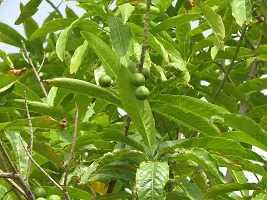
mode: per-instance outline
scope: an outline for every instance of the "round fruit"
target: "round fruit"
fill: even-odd
[[[112,78],[111,80],[110,76],[106,75],[101,75],[103,76],[100,76],[98,81],[101,87],[110,87],[111,86]]]
[[[135,95],[138,100],[143,100],[147,99],[147,98],[149,95],[149,91],[145,86],[142,86],[138,87],[135,91]]]
[[[137,73],[137,69],[136,64],[135,62],[129,62],[127,66],[130,72],[134,74],[135,73]]]
[[[35,200],[47,200],[45,198],[41,197],[40,197]]]
[[[140,73],[136,73],[132,75],[130,81],[132,85],[138,87],[144,85],[145,81],[145,77]]]
[[[46,197],[47,195],[46,190],[44,188],[40,187],[36,188],[33,190],[33,193],[36,198],[41,197]]]
[[[48,197],[47,200],[61,200],[61,198],[57,195],[52,195]]]
[[[150,75],[150,69],[145,67],[144,67],[142,71],[142,73],[146,80],[147,79],[148,79]]]

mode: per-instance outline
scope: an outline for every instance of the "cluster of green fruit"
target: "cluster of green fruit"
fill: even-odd
[[[135,95],[138,100],[143,100],[147,99],[147,98],[149,94],[149,90],[144,86],[145,84],[145,80],[149,78],[150,74],[150,69],[148,68],[143,68],[143,69],[141,73],[137,72],[136,63],[132,62],[128,63],[128,68],[131,73],[133,73],[131,77],[130,82],[133,86],[137,87],[135,91]]]
[[[33,193],[36,198],[36,200],[61,200],[61,198],[57,195],[52,195],[47,198],[46,199],[47,194],[46,190],[44,188],[40,187],[36,188],[33,190]]]
[[[138,100],[146,100],[149,94],[149,90],[144,86],[145,82],[145,79],[148,79],[150,75],[150,69],[148,68],[143,68],[142,73],[138,73],[137,70],[136,63],[132,62],[128,63],[128,68],[129,70],[132,74],[130,81],[133,86],[137,87],[135,91],[135,95]],[[103,75],[99,77],[98,81],[100,86],[103,87],[110,87],[112,83],[112,80],[110,76],[106,75]]]

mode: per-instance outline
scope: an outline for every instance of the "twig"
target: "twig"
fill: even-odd
[[[12,188],[14,192],[14,193],[23,195],[26,199],[27,197],[27,195],[26,194],[18,184],[17,186],[17,183],[11,179],[5,179],[12,187]]]
[[[131,118],[132,117],[128,116],[127,115],[124,127],[124,136],[127,137],[128,135],[129,127],[130,129]],[[119,148],[124,149],[125,148],[125,144],[121,144],[121,147]]]
[[[8,191],[4,193],[1,199],[2,200],[4,200],[5,196],[13,190],[12,189],[8,190]]]
[[[57,12],[60,17],[64,17],[63,16],[59,10],[58,7],[55,6],[50,0],[46,0],[47,3]]]
[[[40,85],[42,91],[45,97],[47,97],[47,93],[44,86],[38,73],[28,53],[27,54],[27,50],[24,42],[22,41],[21,41],[23,49],[25,55],[23,55],[26,59],[26,60],[30,65],[31,66],[33,71],[34,71],[35,76]]]
[[[255,48],[246,35],[245,33],[244,38],[246,42],[250,47],[252,50],[255,50]]]
[[[7,172],[0,172],[0,178],[6,178],[4,179],[10,178],[14,179],[18,177],[16,177],[17,175],[18,174]]]
[[[29,131],[30,135],[30,139],[29,152],[32,157],[33,143],[33,133],[32,122],[30,116],[27,100],[26,92],[24,89],[24,99],[25,103],[26,113],[28,119]],[[27,182],[29,181],[29,177],[31,168],[31,159],[28,159],[28,164],[26,176],[25,181]]]
[[[0,140],[0,149],[2,152],[7,161],[10,166],[13,173],[14,174],[16,174],[17,180],[20,186],[21,186],[25,193],[27,197],[27,199],[31,200],[35,200],[35,198],[30,189],[29,184],[22,179],[17,171],[17,170],[11,160],[9,156],[2,143],[1,138]]]
[[[131,118],[132,117],[128,116],[127,115],[124,127],[124,136],[127,137],[128,135],[129,127],[130,129]],[[112,193],[113,190],[115,186],[116,182],[116,180],[111,180],[108,187],[107,192],[107,194]],[[121,144],[120,148],[123,149],[125,148],[125,144]]]
[[[45,58],[45,56],[46,52],[44,52],[43,58],[38,70],[38,72],[40,72],[42,68],[45,61],[46,56]]]
[[[148,43],[148,35],[150,19],[150,10],[151,0],[147,0],[146,7],[145,20],[144,29],[143,40],[142,49],[140,57],[140,61],[138,69],[139,72],[142,72],[145,59],[145,55]]]
[[[226,72],[226,73],[214,96],[213,97],[212,101],[210,102],[214,104],[216,101],[216,100],[219,96],[223,87],[234,65],[234,61],[235,61],[238,54],[239,50],[241,46],[242,40],[243,42],[244,35],[246,31],[246,26],[245,24],[241,34],[240,39],[236,48],[236,50],[234,54],[228,69]]]
[[[223,65],[220,63],[216,61],[213,61],[213,63],[214,63],[218,66],[220,67],[224,74],[226,74],[226,72]],[[233,83],[234,87],[235,85],[231,77],[230,76],[229,74],[227,77],[227,78],[232,85]]]
[[[72,146],[69,157],[66,167],[65,172],[64,182],[63,189],[65,196],[67,200],[70,200],[70,198],[68,194],[67,187],[67,182],[69,171],[75,148],[77,135],[78,128],[78,124],[79,112],[77,104],[75,102],[76,111],[75,118],[74,133],[73,137]]]
[[[47,173],[33,158],[30,154],[29,152],[24,144],[24,143],[21,137],[20,136],[20,140],[25,151],[28,157],[30,158],[32,163],[47,177],[57,188],[63,192],[63,188]]]

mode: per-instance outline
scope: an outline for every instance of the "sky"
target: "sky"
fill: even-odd
[[[0,22],[8,24],[10,26],[15,29],[21,34],[25,36],[24,32],[23,25],[15,25],[15,22],[17,18],[18,18],[20,13],[19,2],[23,3],[25,5],[30,0],[4,0],[4,1],[0,6]],[[35,15],[33,17],[35,21],[41,26],[44,20],[49,14],[49,13],[54,11],[52,7],[45,1],[47,0],[43,0],[43,1],[39,7],[39,9]],[[72,8],[76,13],[76,14],[81,15],[84,11],[76,6],[75,7],[75,2],[66,2],[64,1],[60,6],[59,8],[62,14],[65,16],[65,12],[64,12],[66,5]],[[18,52],[18,48],[7,45],[0,42],[0,49],[1,49],[8,53],[14,52]],[[61,0],[51,0],[54,4],[54,5],[58,6],[61,2]]]

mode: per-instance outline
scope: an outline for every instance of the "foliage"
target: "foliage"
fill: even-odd
[[[58,195],[63,199],[66,194],[60,187],[66,185],[66,190],[71,199],[189,199],[194,200],[219,199],[262,199],[266,198],[267,174],[265,157],[254,151],[255,147],[265,152],[267,151],[267,106],[266,88],[267,36],[267,2],[260,0],[180,0],[176,1],[164,0],[152,0],[150,11],[150,27],[147,35],[148,47],[144,55],[142,50],[145,28],[146,0],[76,0],[77,6],[84,10],[84,14],[80,17],[67,6],[64,15],[49,1],[56,11],[49,14],[40,28],[32,17],[37,12],[42,0],[31,0],[27,5],[21,5],[21,13],[15,23],[24,25],[26,38],[8,25],[0,22],[0,41],[20,49],[20,53],[6,53],[0,49],[0,127],[1,131],[0,156],[0,199],[19,199],[23,196],[30,199],[30,193],[38,188],[45,189],[47,196]],[[26,144],[32,155],[33,159],[47,174],[42,173],[39,168],[32,164],[29,170],[29,192],[26,185],[29,165],[28,152],[23,148]],[[138,67],[146,70],[139,81],[132,78]],[[250,176],[263,177],[253,184],[247,180],[247,172],[251,172]],[[145,55],[144,65],[140,64],[140,58]],[[30,148],[33,135],[33,149]],[[73,160],[68,159],[73,152]],[[227,177],[224,172],[222,167],[227,170]]]

